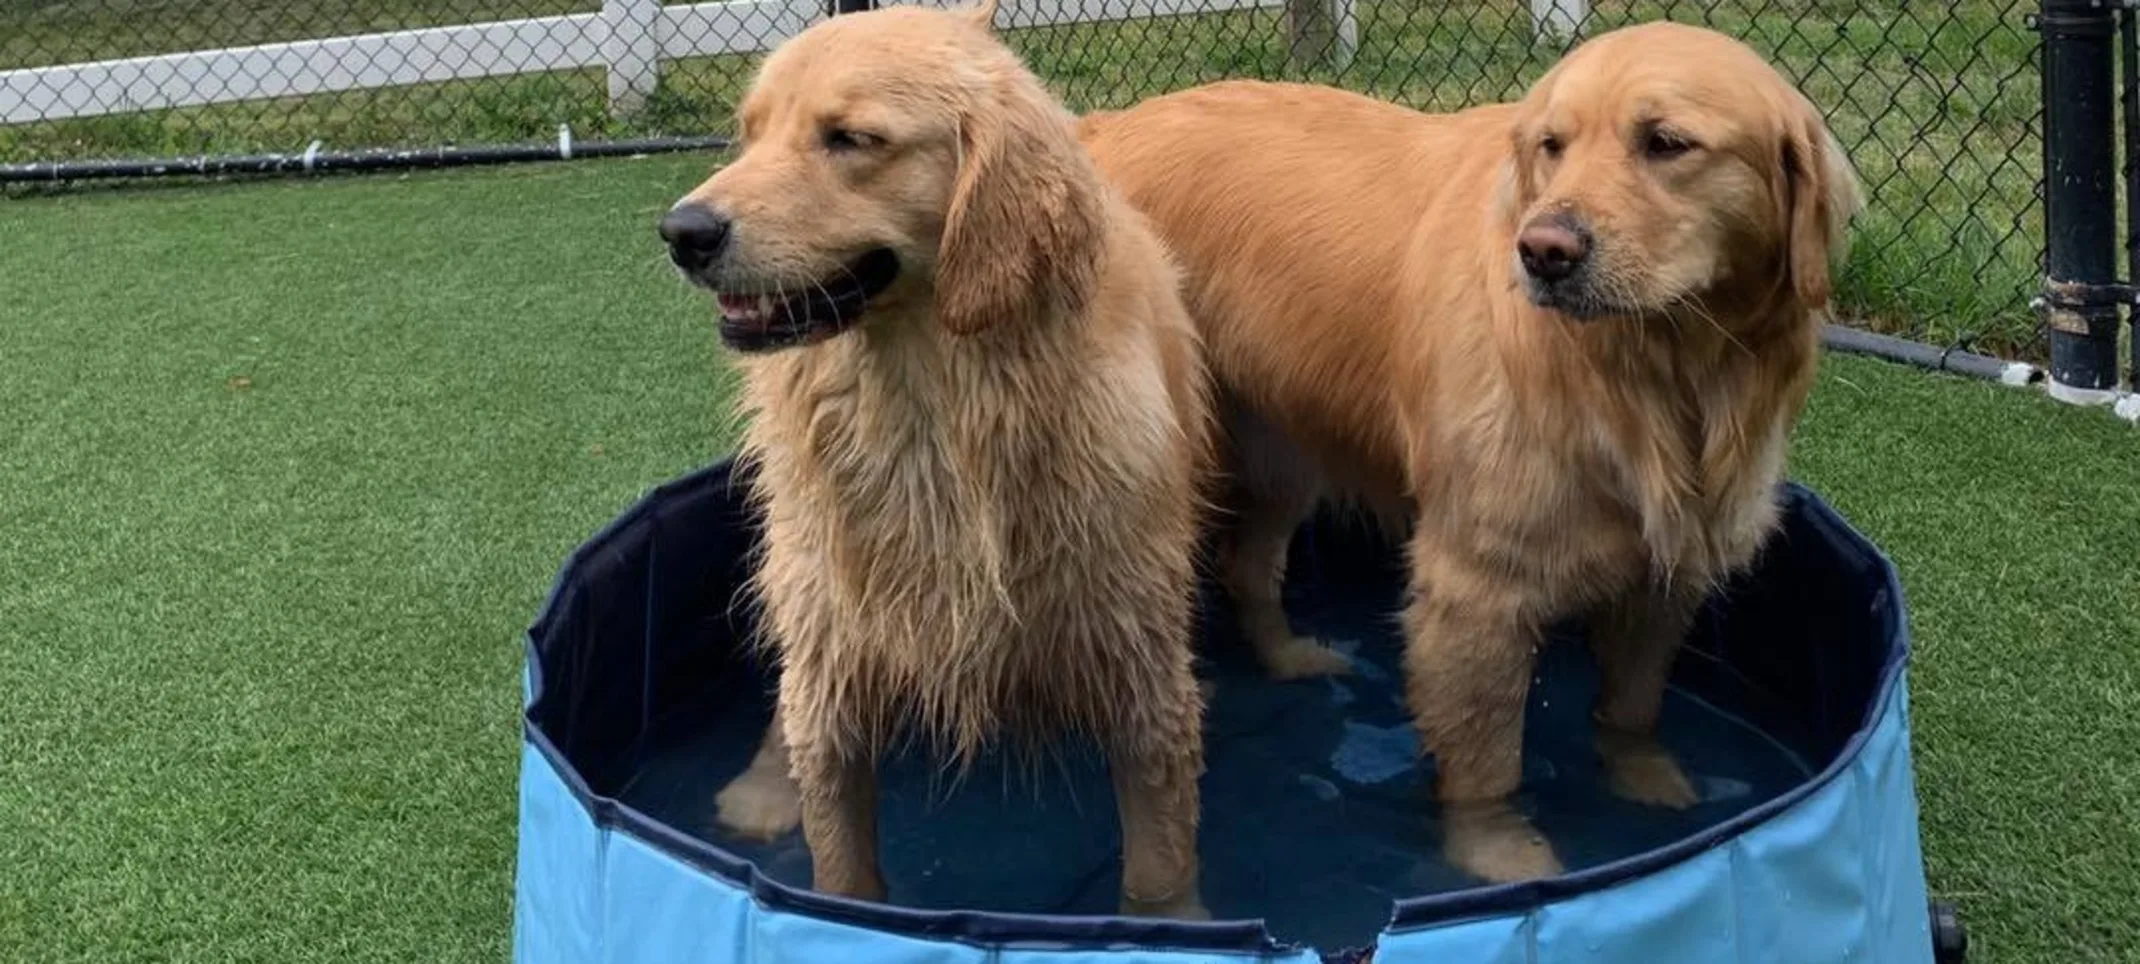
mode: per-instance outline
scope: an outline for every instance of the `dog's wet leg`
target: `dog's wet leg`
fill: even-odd
[[[1556,875],[1563,869],[1549,842],[1514,808],[1511,798],[1519,786],[1526,703],[1541,634],[1521,592],[1493,574],[1416,551],[1413,600],[1407,612],[1406,691],[1427,751],[1436,759],[1438,796],[1443,806],[1445,854],[1452,866],[1491,882],[1507,882]]]
[[[1223,541],[1222,578],[1236,610],[1240,626],[1269,675],[1280,680],[1349,673],[1351,666],[1343,654],[1293,631],[1283,605],[1283,588],[1292,536],[1313,511],[1320,498],[1320,484],[1306,467],[1306,456],[1264,420],[1233,409],[1226,418],[1234,455],[1233,515]]]
[[[1117,720],[1109,756],[1120,816],[1124,863],[1121,908],[1123,914],[1195,920],[1209,919],[1199,894],[1199,862],[1196,848],[1200,806],[1198,782],[1203,770],[1202,733],[1202,694],[1189,666],[1186,637],[1181,642],[1182,657],[1141,691],[1124,694],[1132,710]]]
[[[874,747],[842,745],[841,732],[830,720],[815,718],[808,709],[824,709],[828,704],[791,691],[796,674],[790,672],[782,680],[782,712],[794,778],[799,790],[802,826],[813,865],[813,890],[865,900],[883,900],[887,892],[879,868],[877,849],[877,779]]]
[[[1654,806],[1685,810],[1699,801],[1699,795],[1675,758],[1656,740],[1655,731],[1672,666],[1702,600],[1698,593],[1650,584],[1608,605],[1590,622],[1591,639],[1600,670],[1601,686],[1594,716],[1597,728],[1596,746],[1606,769],[1612,792],[1625,799]]]
[[[783,729],[777,716],[767,727],[760,745],[748,767],[720,791],[716,799],[719,823],[731,832],[748,839],[767,841],[777,838],[795,829],[801,821],[800,793],[792,775]]]

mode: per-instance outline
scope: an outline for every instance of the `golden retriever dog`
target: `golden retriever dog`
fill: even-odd
[[[1436,767],[1449,862],[1491,882],[1558,874],[1557,853],[1508,802],[1519,784],[1522,729],[1535,654],[1550,623],[1583,618],[1602,672],[1596,744],[1617,795],[1678,809],[1697,803],[1697,790],[1653,735],[1672,662],[1705,594],[1752,559],[1774,526],[1787,440],[1813,379],[1834,264],[1859,200],[1854,176],[1814,106],[1750,48],[1710,30],[1658,22],[1596,36],[1556,65],[1518,102],[1432,116],[1326,87],[1246,82],[1212,84],[1082,120],[1080,135],[1104,171],[1157,226],[1188,275],[1188,296],[1222,396],[1239,492],[1223,578],[1259,653],[1297,663],[1315,644],[1292,637],[1279,596],[1288,537],[1321,497],[1334,494],[1408,522],[1407,698]]]
[[[960,765],[1002,741],[1021,749],[1072,731],[1093,737],[1107,754],[1123,829],[1123,912],[1196,918],[1202,696],[1192,672],[1191,637],[1198,543],[1214,423],[1200,346],[1181,299],[1179,273],[1149,225],[1103,181],[1075,138],[1074,119],[991,32],[992,4],[976,9],[889,8],[821,21],[768,55],[739,109],[740,154],[672,207],[659,229],[688,279],[718,293],[721,338],[743,373],[744,456],[755,468],[766,533],[754,579],[780,669],[776,717],[755,763],[720,795],[721,820],[739,833],[778,834],[801,822],[819,891],[877,901],[887,896],[876,853],[876,766],[881,750],[911,734]]]

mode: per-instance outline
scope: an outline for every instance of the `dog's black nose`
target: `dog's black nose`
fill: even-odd
[[[1522,229],[1517,238],[1518,254],[1525,271],[1539,281],[1550,283],[1564,280],[1576,272],[1590,255],[1591,245],[1587,232],[1567,218],[1555,216],[1536,219]]]
[[[731,234],[731,221],[706,207],[698,204],[683,204],[672,209],[660,220],[658,232],[669,246],[672,260],[680,267],[690,270],[701,269],[711,264],[724,250]]]

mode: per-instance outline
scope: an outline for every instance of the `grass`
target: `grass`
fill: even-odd
[[[1777,59],[1831,115],[1872,196],[1841,291],[1844,309],[1871,327],[2005,355],[2034,357],[2042,350],[2026,300],[2040,281],[2039,86],[2026,0],[1960,0],[1931,9],[1884,0],[1598,0],[1587,32],[1655,16],[1705,22],[1744,38]],[[670,62],[658,95],[635,117],[609,117],[600,71],[565,71],[0,128],[0,162],[100,156],[300,151],[316,137],[333,147],[547,140],[565,123],[582,139],[724,130],[753,62],[740,56]],[[1281,11],[1271,9],[1012,31],[1013,41],[1068,102],[1078,108],[1121,106],[1147,95],[1228,76],[1293,77],[1336,83],[1423,108],[1448,109],[1516,96],[1560,51],[1531,39],[1527,8],[1500,0],[1359,0],[1361,50],[1345,71],[1304,69],[1289,60]],[[364,3],[119,0],[0,2],[0,69],[156,52],[588,10],[597,4],[575,0],[368,0]]]
[[[667,272],[650,235],[653,216],[703,172],[705,158],[668,158],[373,178],[109,192],[0,202],[0,514],[0,734],[0,961],[499,961],[508,945],[520,660],[518,639],[566,551],[647,488],[723,452],[727,380],[703,303]],[[1794,468],[1895,555],[1915,609],[1914,707],[1924,831],[1933,889],[1962,900],[1984,964],[2125,962],[2140,943],[2140,681],[2140,436],[2116,421],[2021,393],[1840,357],[1829,361],[1795,449]]]

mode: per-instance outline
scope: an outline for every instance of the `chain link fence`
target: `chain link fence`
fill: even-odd
[[[1871,200],[1842,289],[1845,311],[1866,327],[2015,358],[2041,352],[2028,298],[2041,281],[2041,82],[2030,0],[1952,0],[1935,6],[1876,0],[1604,0],[1584,8],[1575,0],[1003,0],[1006,36],[1074,109],[1110,107],[1208,80],[1244,76],[1329,82],[1423,109],[1446,110],[1515,97],[1578,37],[1655,17],[1707,24],[1745,40],[1775,59],[1823,107],[1858,168]],[[744,0],[671,4],[653,0],[0,0],[0,164],[328,150],[551,143],[563,128],[579,144],[639,138],[719,135],[759,53],[825,14],[824,0]]]

